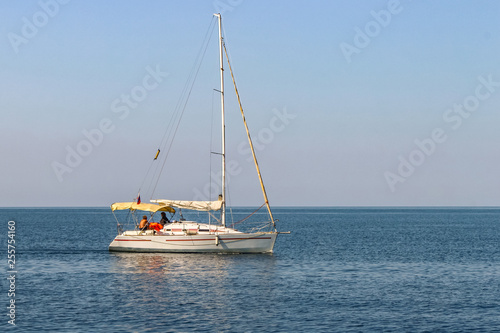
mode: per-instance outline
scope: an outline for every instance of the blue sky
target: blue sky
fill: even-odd
[[[307,205],[338,206],[429,206],[456,205],[469,206],[500,205],[500,68],[497,61],[500,48],[500,3],[496,1],[261,1],[239,0],[191,1],[82,1],[74,0],[0,1],[1,123],[1,206],[103,206],[135,198],[165,130],[171,133],[172,115],[215,12],[221,11],[228,49],[252,135],[258,146],[257,153],[271,204],[282,206]],[[219,138],[210,140],[210,131],[218,132],[218,120],[210,117],[218,108],[217,46],[214,34],[186,109],[167,166],[155,192],[155,198],[200,199],[208,189],[218,164],[210,153]],[[229,182],[229,197],[233,205],[260,205],[262,201],[255,173],[249,157],[238,108],[227,76],[228,157],[233,167]],[[69,151],[79,151],[83,156],[68,158]],[[126,102],[121,97],[134,95],[136,99]]]

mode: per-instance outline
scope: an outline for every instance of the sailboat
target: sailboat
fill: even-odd
[[[109,246],[109,251],[142,252],[220,253],[267,253],[272,252],[277,238],[278,232],[268,199],[245,118],[222,34],[222,19],[220,14],[214,14],[218,22],[219,36],[218,40],[220,64],[220,84],[222,131],[221,144],[221,193],[215,201],[196,201],[161,199],[153,199],[148,203],[143,203],[139,200],[130,202],[119,202],[111,204],[111,209],[117,221],[118,234]],[[226,149],[225,126],[224,93],[224,53],[228,64],[246,131],[254,162],[260,183],[264,201],[262,206],[267,208],[268,219],[262,227],[248,231],[240,231],[231,226],[226,226]],[[182,210],[189,210],[207,212],[216,221],[200,222],[183,219]],[[114,212],[127,209],[132,219],[132,230],[125,230]],[[177,210],[180,216],[179,220],[169,221],[163,225],[153,222],[156,213],[170,213],[172,218]],[[144,215],[148,219],[149,227],[139,228],[139,216]],[[220,212],[220,218],[215,218],[215,212]]]

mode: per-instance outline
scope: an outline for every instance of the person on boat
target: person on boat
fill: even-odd
[[[167,223],[170,223],[170,221],[167,217],[165,212],[161,212],[161,219],[159,223],[163,226]]]
[[[139,227],[140,230],[146,230],[148,226],[148,222],[147,217],[145,214],[140,222]]]
[[[151,230],[156,230],[154,231],[159,232],[163,227],[160,223],[152,222],[150,224],[149,222],[148,229]]]

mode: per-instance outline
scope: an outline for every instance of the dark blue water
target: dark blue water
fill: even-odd
[[[6,307],[10,299],[7,295],[7,221],[16,220],[16,327],[8,330],[24,332],[285,332],[492,332],[500,330],[500,209],[434,208],[430,209],[350,208],[283,208],[273,210],[282,231],[292,231],[292,235],[279,235],[273,255],[153,254],[109,253],[107,247],[115,235],[116,225],[109,209],[94,208],[76,209],[1,209],[3,261],[2,270],[2,331],[9,327]],[[252,209],[238,209],[235,213],[244,213]]]

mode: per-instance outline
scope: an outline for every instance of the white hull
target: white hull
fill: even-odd
[[[277,232],[265,232],[249,233],[235,232],[220,234],[200,234],[190,235],[186,234],[182,235],[168,234],[170,235],[154,234],[150,231],[145,233],[136,232],[126,232],[116,237],[109,246],[109,251],[136,252],[171,252],[194,253],[261,253],[272,252],[277,236]]]

